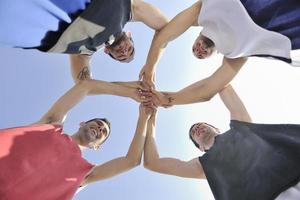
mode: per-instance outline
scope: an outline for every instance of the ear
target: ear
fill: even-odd
[[[104,53],[109,54],[110,52],[108,48],[106,47],[104,47]]]
[[[81,121],[79,125],[81,126],[79,127],[82,127],[87,123],[83,121],[82,122]]]
[[[126,35],[129,37],[131,37],[131,32],[127,31],[129,32],[126,32]]]

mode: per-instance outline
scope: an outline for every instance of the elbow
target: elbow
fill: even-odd
[[[141,159],[141,158],[134,161],[133,162],[133,166],[135,167],[140,165],[141,163]]]
[[[93,80],[78,80],[76,83],[76,87],[80,88],[82,90],[89,92],[92,81]]]
[[[145,159],[143,165],[145,169],[147,169],[151,171],[157,171],[155,167],[154,162],[146,160]]]
[[[134,159],[129,159],[129,163],[132,169],[133,168],[139,166],[141,163],[141,158],[138,158]]]
[[[203,91],[203,96],[202,94],[201,101],[203,102],[210,101],[219,91],[216,89],[212,89],[212,84],[208,83],[204,83],[202,86],[201,90]]]

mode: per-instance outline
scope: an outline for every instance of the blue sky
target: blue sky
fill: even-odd
[[[32,50],[0,48],[1,65],[0,92],[0,128],[11,127],[30,124],[38,120],[57,99],[73,85],[69,69],[68,55],[47,54]],[[234,80],[233,85],[244,101],[255,122],[268,123],[299,123],[299,101],[300,69],[294,68],[284,63],[260,58],[251,58]],[[140,166],[125,174],[90,185],[76,195],[75,200],[92,199],[116,199],[149,200],[156,199],[191,200],[202,199],[209,200],[213,199],[206,181],[200,180],[186,179],[153,173]],[[88,151],[83,154],[90,162],[95,164],[104,162],[117,157],[125,155],[135,130],[138,113],[138,104],[130,99],[105,95],[100,95],[86,98],[69,113],[64,129],[66,133],[71,134],[77,130],[79,122],[95,117],[105,117],[111,120],[112,126],[112,135],[99,151]],[[226,131],[230,120],[229,115],[217,95],[210,102],[198,104],[174,107],[167,109],[160,109],[158,118],[157,131],[157,143],[161,156],[175,157],[185,160],[189,160],[200,155],[188,139],[187,132],[191,124],[197,121],[207,121],[219,127],[222,131]],[[200,61],[194,58],[191,52],[191,48],[194,38],[199,34],[200,28],[191,28],[181,37],[169,44],[165,53],[158,66],[157,73],[157,86],[158,90],[176,91],[211,74],[220,64],[222,57],[217,54],[212,58],[204,61]],[[128,81],[137,80],[139,72],[145,61],[153,33],[154,32],[140,23],[130,23],[124,28],[131,31],[135,41],[136,49],[136,60],[128,64],[121,64],[111,60],[100,51],[93,56],[92,65],[93,78],[108,81]],[[174,17],[178,12],[191,5],[196,1],[167,0],[163,1],[151,0],[150,2],[157,6],[170,18]]]

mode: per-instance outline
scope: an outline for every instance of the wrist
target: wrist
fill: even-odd
[[[163,93],[165,96],[164,101],[162,106],[166,106],[169,107],[174,105],[175,97],[174,99],[174,94],[167,92],[163,92]]]

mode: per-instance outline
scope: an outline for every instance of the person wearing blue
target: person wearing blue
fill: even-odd
[[[71,60],[72,74],[75,82],[91,77],[89,66],[89,62],[93,54],[100,49],[104,47],[104,52],[114,59],[123,62],[129,62],[133,60],[135,51],[133,41],[130,32],[123,32],[124,26],[130,21],[143,23],[152,29],[158,31],[167,24],[168,20],[159,10],[150,4],[141,0],[75,0],[71,3],[67,0],[5,0],[0,2],[0,42],[1,46],[29,49],[36,49],[45,52],[71,54]]]

